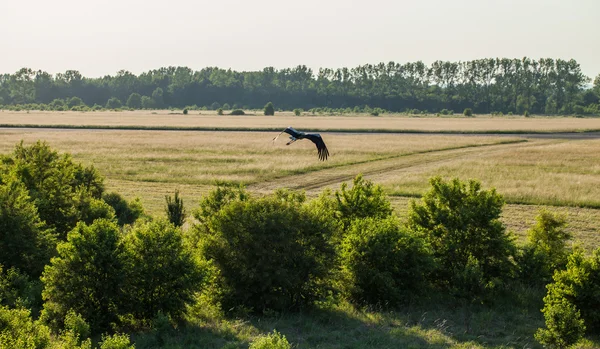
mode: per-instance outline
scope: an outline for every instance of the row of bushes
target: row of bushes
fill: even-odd
[[[2,158],[0,169],[0,226],[2,250],[13,252],[1,255],[0,302],[8,312],[18,312],[24,307],[41,314],[39,323],[58,334],[69,330],[73,317],[84,319],[92,334],[113,331],[150,328],[162,316],[167,322],[180,320],[187,306],[202,298],[220,307],[224,312],[239,314],[298,310],[328,297],[343,297],[358,305],[398,306],[413,301],[425,301],[434,294],[449,295],[457,302],[492,303],[497,292],[508,291],[515,282],[540,287],[551,281],[544,311],[547,327],[538,332],[540,342],[571,341],[598,328],[600,318],[591,310],[600,305],[599,250],[591,259],[564,246],[569,237],[562,217],[543,211],[529,232],[529,243],[519,248],[499,219],[504,201],[495,190],[484,190],[478,181],[431,179],[431,187],[421,200],[410,204],[407,223],[400,223],[381,187],[357,175],[351,186],[345,183],[335,192],[327,190],[311,201],[302,193],[282,189],[264,197],[253,196],[240,187],[220,186],[202,198],[187,229],[181,229],[186,216],[181,199],[167,197],[166,209],[170,222],[149,217],[115,194],[104,194],[101,176],[93,169],[74,164],[68,155],[61,156],[40,142],[29,147],[19,144],[12,155]],[[20,335],[1,322],[0,329],[8,337]]]

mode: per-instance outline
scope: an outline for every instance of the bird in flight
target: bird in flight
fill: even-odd
[[[290,141],[285,145],[289,145],[299,139],[308,139],[312,141],[316,145],[318,152],[319,159],[322,161],[326,160],[328,158],[329,154],[328,150],[320,134],[315,134],[302,132],[298,131],[291,127],[288,127],[273,139],[273,144],[281,134],[285,132],[289,134]]]

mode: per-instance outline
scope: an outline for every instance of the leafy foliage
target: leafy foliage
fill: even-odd
[[[341,245],[340,257],[342,269],[346,277],[345,284],[351,299],[357,303],[397,305],[406,302],[419,293],[423,293],[427,289],[426,278],[433,268],[433,261],[425,247],[422,240],[402,230],[397,219],[390,217],[383,219],[367,218],[354,220],[347,232]]]
[[[49,348],[51,339],[50,330],[39,321],[33,321],[30,315],[30,311],[25,309],[10,309],[4,306],[0,306],[0,348],[23,349],[38,349]]]
[[[155,317],[158,312],[175,317],[180,316],[183,312],[186,304],[192,302],[194,291],[199,291],[202,278],[202,273],[198,264],[189,251],[184,247],[181,230],[164,220],[140,224],[136,224],[130,232],[124,237],[124,246],[127,258],[126,275],[124,288],[125,312],[140,320],[149,320]]]
[[[167,214],[168,219],[174,226],[180,227],[185,223],[186,213],[183,201],[179,196],[179,192],[180,191],[176,190],[173,198],[169,195],[165,196],[166,203],[165,210]]]
[[[115,215],[117,219],[118,224],[121,226],[128,224],[132,224],[145,213],[142,205],[139,199],[137,198],[130,202],[128,202],[119,194],[114,192],[103,194],[103,200],[114,209]]]
[[[71,309],[88,320],[94,333],[109,329],[112,323],[118,323],[119,303],[125,299],[122,288],[125,273],[123,259],[123,247],[120,241],[120,232],[116,223],[105,219],[100,219],[89,225],[80,222],[67,236],[67,241],[58,245],[58,256],[53,258],[43,273],[42,280],[44,284],[43,297],[45,301],[42,317],[56,330],[62,327],[61,322]]]
[[[245,114],[244,110],[240,109],[235,109],[230,112],[230,115],[245,115]]]
[[[504,203],[502,198],[494,189],[482,191],[480,182],[472,180],[465,183],[456,178],[446,182],[440,177],[430,178],[431,189],[423,196],[421,203],[411,202],[409,210],[408,225],[409,229],[423,237],[431,247],[438,264],[438,278],[442,286],[461,287],[461,274],[467,265],[481,270],[482,283],[486,284],[504,279],[510,275],[512,267],[511,257],[515,253],[512,238],[506,233],[505,228],[499,220],[501,209]]]
[[[471,117],[473,114],[473,112],[471,108],[465,108],[463,112],[463,115],[469,117]]]
[[[275,113],[275,109],[272,102],[268,102],[264,107],[264,115],[271,116],[273,116]]]
[[[250,344],[249,349],[291,349],[291,345],[287,340],[286,336],[281,334],[274,329],[273,333],[261,336],[256,339]]]
[[[109,109],[117,109],[122,107],[122,103],[119,99],[115,97],[111,97],[106,103],[106,108]]]
[[[535,334],[536,340],[545,346],[551,348],[567,348],[576,343],[582,338],[585,331],[585,327],[584,322],[581,318],[580,313],[575,306],[562,297],[556,301],[550,303],[546,303],[542,311],[544,316],[547,329],[539,329]]]
[[[247,308],[259,313],[268,309],[278,311],[294,309],[310,303],[319,296],[320,288],[323,279],[328,276],[334,252],[332,247],[328,242],[331,234],[321,220],[304,207],[295,195],[275,195],[258,199],[250,198],[243,200],[231,200],[206,220],[208,235],[201,246],[205,257],[213,262],[220,273],[219,282],[223,309]]]

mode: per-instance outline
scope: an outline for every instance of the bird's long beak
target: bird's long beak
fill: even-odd
[[[279,134],[274,138],[273,139],[272,143],[273,142],[274,143],[283,132],[284,134],[285,129],[284,131],[280,132],[280,134]]]

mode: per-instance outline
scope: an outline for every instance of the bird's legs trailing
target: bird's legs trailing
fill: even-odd
[[[295,142],[296,141],[298,140],[294,137],[290,137],[290,141],[287,143],[285,144],[288,145],[289,145]]]

